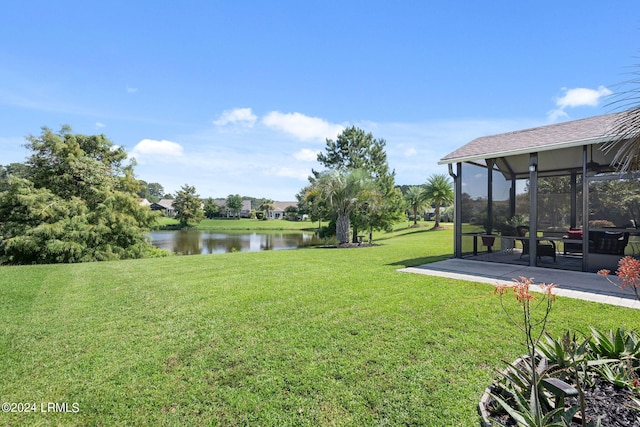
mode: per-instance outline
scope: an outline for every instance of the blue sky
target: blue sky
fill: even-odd
[[[344,127],[354,125],[386,140],[389,165],[396,171],[396,184],[421,184],[433,173],[447,173],[437,160],[461,145],[480,136],[608,113],[607,95],[620,90],[617,84],[628,79],[640,52],[640,4],[637,0],[516,2],[512,1],[241,1],[29,1],[3,2],[0,18],[0,164],[23,161],[27,153],[22,145],[27,134],[39,135],[42,125],[56,130],[66,123],[77,133],[105,135],[137,159],[136,177],[161,184],[171,193],[184,184],[195,185],[201,197],[226,197],[229,193],[291,201],[306,182],[312,168],[321,169],[314,156],[325,147],[325,138],[334,138]]]

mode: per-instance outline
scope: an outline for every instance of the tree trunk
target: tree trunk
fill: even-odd
[[[358,237],[357,239],[358,234],[358,230],[357,225],[354,224],[352,228],[353,229],[352,236],[352,243],[358,243]]]
[[[434,228],[439,228],[440,218],[440,203],[436,203],[435,210],[435,221]]]
[[[338,214],[336,225],[336,237],[339,243],[340,244],[349,243],[349,239],[350,219],[348,214]]]

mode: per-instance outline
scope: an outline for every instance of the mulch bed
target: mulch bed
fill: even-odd
[[[596,420],[600,417],[602,427],[640,427],[640,411],[633,408],[638,408],[638,404],[633,401],[634,395],[630,389],[617,387],[600,378],[597,378],[593,387],[590,387],[584,390],[585,395],[587,420]],[[515,426],[517,425],[509,415],[495,415],[494,413],[493,418],[506,426]],[[580,404],[577,398],[566,399],[568,407]],[[580,419],[574,419],[571,424],[571,427],[582,427]],[[492,406],[497,403],[490,398],[487,406]]]
[[[355,243],[344,243],[339,245],[336,247],[341,249],[346,248],[357,248],[368,247],[377,246],[376,244],[362,243],[361,244]]]

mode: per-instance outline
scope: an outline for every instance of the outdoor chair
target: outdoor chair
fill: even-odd
[[[563,242],[564,244],[564,254],[571,253],[582,253],[583,250],[582,243],[567,242]],[[582,229],[572,228],[566,232],[568,233],[562,237],[565,240],[583,240],[583,233]]]
[[[539,259],[543,256],[553,257],[554,263],[556,260],[556,246],[554,241],[548,240],[537,241],[536,252],[537,258]],[[530,252],[530,243],[529,238],[525,238],[528,232],[528,227],[523,226],[519,226],[517,229],[518,234],[520,237],[518,240],[522,243],[523,249],[520,258],[525,255],[528,255]]]
[[[629,240],[629,232],[607,231],[589,231],[590,245],[590,252],[615,255],[624,256],[626,247]]]

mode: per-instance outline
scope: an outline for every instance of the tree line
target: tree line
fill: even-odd
[[[135,161],[127,161],[127,152],[104,136],[74,134],[69,126],[64,125],[57,133],[44,126],[39,136],[29,135],[25,146],[31,153],[25,162],[0,167],[0,264],[23,264],[90,261],[137,258],[162,254],[147,241],[146,234],[156,222],[158,213],[139,203],[142,197],[155,202],[162,198],[172,198],[177,219],[185,226],[216,215],[220,208],[212,198],[201,199],[194,186],[185,184],[175,195],[165,194],[161,184],[136,179],[134,173]],[[419,198],[414,188],[405,195],[395,183],[395,171],[389,169],[385,149],[386,141],[355,127],[349,127],[334,140],[326,139],[326,151],[318,154],[318,161],[327,169],[313,172],[308,185],[297,194],[298,206],[288,208],[290,216],[307,215],[314,221],[327,221],[340,243],[357,242],[361,233],[369,233],[369,240],[374,230],[388,230],[404,216],[408,205],[415,211],[426,203],[435,203],[437,216],[440,204],[450,202],[451,186],[446,176],[435,177],[424,186],[420,186]],[[275,207],[273,200],[252,198],[252,208],[260,210],[266,218]],[[242,209],[243,197],[233,193],[225,200],[225,208],[237,213]]]

